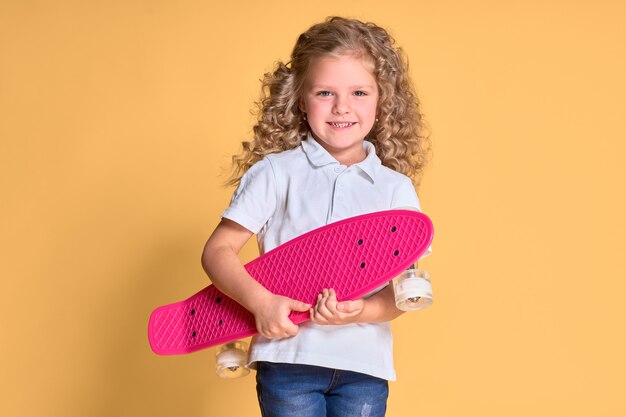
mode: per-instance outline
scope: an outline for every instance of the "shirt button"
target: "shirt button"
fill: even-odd
[[[335,167],[334,170],[336,173],[340,173],[342,171],[341,168],[342,167]]]

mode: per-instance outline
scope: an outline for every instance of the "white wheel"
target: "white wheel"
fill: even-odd
[[[219,377],[227,379],[230,379],[242,377],[246,375],[251,371],[246,367],[248,343],[241,341],[236,341],[225,344],[218,347],[216,355],[216,372]]]
[[[397,308],[404,311],[414,311],[423,309],[431,305],[433,301],[432,288],[429,275],[427,271],[418,269],[408,269],[393,279],[395,299]]]

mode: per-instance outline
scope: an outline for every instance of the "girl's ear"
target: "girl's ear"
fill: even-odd
[[[303,98],[300,98],[299,101],[298,107],[301,112],[306,114],[307,111],[306,110],[305,102],[304,102]]]

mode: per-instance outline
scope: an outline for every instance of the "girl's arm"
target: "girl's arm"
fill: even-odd
[[[248,274],[238,257],[238,253],[246,242],[252,237],[253,233],[235,222],[223,218],[208,240],[204,248],[202,256],[202,264],[204,269],[218,289],[254,314],[258,333],[266,337],[276,339],[294,336],[299,328],[287,317],[291,311],[309,311],[311,305],[285,297],[272,294]]]
[[[396,307],[393,287],[391,284],[367,299],[360,299],[352,301],[337,302],[336,294],[333,289],[324,289],[318,297],[316,305],[311,311],[311,320],[319,324],[328,324],[369,323],[391,321],[405,312]]]

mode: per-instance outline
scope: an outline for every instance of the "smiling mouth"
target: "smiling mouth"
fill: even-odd
[[[352,126],[356,124],[355,122],[329,122],[330,125],[337,128],[344,128]]]

